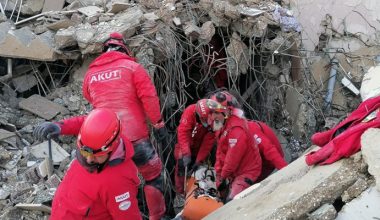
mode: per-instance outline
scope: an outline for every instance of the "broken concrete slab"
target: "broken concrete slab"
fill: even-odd
[[[42,11],[42,12],[53,11],[61,11],[65,3],[65,0],[46,0],[44,1],[44,5]]]
[[[25,15],[35,15],[41,12],[44,5],[44,1],[46,0],[25,0],[22,5],[21,9],[21,13]],[[18,2],[17,0],[16,4],[17,6],[17,2]]]
[[[53,140],[51,140],[52,144],[52,157],[54,164],[59,165],[61,161],[62,161],[68,157],[70,156],[60,145]],[[37,158],[45,158],[49,156],[48,141],[45,141],[45,142],[35,145],[30,148],[31,150],[31,154]]]
[[[55,35],[54,37],[55,43],[58,49],[60,49],[76,45],[77,44],[77,40],[75,38],[75,33],[76,31],[74,27],[68,27],[70,28],[58,30]]]
[[[0,129],[0,141],[6,139],[10,138],[11,137],[15,137],[16,135],[15,133],[7,131],[8,130]]]
[[[46,25],[46,29],[47,28],[54,31],[58,31],[58,30],[67,28],[71,27],[75,25],[74,21],[73,21],[69,19],[64,19],[60,20],[56,22],[49,24]]]
[[[12,82],[14,86],[16,91],[20,92],[24,92],[28,90],[37,85],[37,80],[35,76],[31,74],[27,74],[29,75],[25,75],[18,77],[12,78]]]
[[[380,149],[379,145],[380,141],[380,129],[376,128],[370,128],[362,134],[361,139],[362,150],[362,154],[364,159],[368,165],[368,172],[375,177],[377,190],[380,192]]]
[[[77,9],[78,11],[88,17],[92,17],[98,14],[103,12],[103,9],[100,8],[96,6],[86,6],[88,7],[84,7]]]
[[[373,186],[372,186],[361,194],[361,196],[353,200],[349,203],[346,204],[338,214],[336,220],[348,220],[369,219],[380,219],[379,205],[380,203],[380,192],[376,190],[377,189]]]
[[[201,29],[197,26],[191,22],[186,22],[183,28],[183,29],[186,36],[190,37],[191,40],[197,40],[201,33]]]
[[[246,74],[249,66],[248,59],[249,61],[249,52],[248,48],[245,44],[245,43],[241,41],[240,36],[235,32],[234,32],[230,40],[230,44],[227,46],[226,50],[228,55],[227,62],[228,71],[232,76],[240,75],[240,73],[245,74]]]
[[[127,9],[132,7],[136,5],[137,4],[129,3],[113,2],[112,3],[112,4],[110,8],[107,12],[110,13],[116,14]]]
[[[22,209],[34,211],[40,211],[48,213],[51,213],[51,207],[41,204],[19,203],[14,206],[21,209]]]
[[[204,219],[253,219],[258,220],[265,219],[306,219],[308,214],[322,205],[326,203],[333,203],[342,193],[346,189],[354,183],[360,174],[360,170],[361,160],[345,159],[326,166],[320,166],[310,167],[306,165],[304,155],[284,168],[273,174],[263,181],[253,186],[258,188],[248,193],[242,192],[244,195],[242,199],[233,200],[209,215]],[[248,187],[247,191],[251,191]]]
[[[208,44],[211,40],[212,38],[215,34],[215,28],[212,22],[210,21],[208,21],[204,23],[201,28],[200,33],[199,39],[203,42],[201,43]]]
[[[356,182],[345,191],[342,195],[342,201],[346,203],[357,197],[364,191],[368,188],[369,185],[367,181],[362,178],[359,178]]]
[[[34,60],[49,61],[53,61],[56,59],[56,55],[53,43],[53,34],[48,31],[40,35],[35,35],[28,27],[24,27],[20,29],[12,30],[10,25],[6,22],[0,24],[0,30],[2,30],[0,36],[0,56],[7,57],[18,58],[22,58]]]
[[[68,110],[64,107],[53,102],[52,102],[45,98],[39,95],[36,94],[31,96],[30,97],[19,102],[19,106],[20,108],[28,111],[35,114],[44,119],[49,120],[53,119],[54,117],[60,113],[63,114],[67,114]]]
[[[365,74],[361,84],[360,93],[362,100],[364,101],[370,98],[376,97],[376,96],[380,95],[380,65],[373,67],[370,68],[366,74]]]
[[[332,204],[325,204],[309,215],[308,220],[334,220],[337,214],[337,212]]]

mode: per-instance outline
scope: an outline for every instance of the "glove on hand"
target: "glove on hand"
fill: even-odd
[[[167,135],[168,137],[168,132],[165,126],[154,130],[154,134],[156,139],[160,142],[161,142],[166,139]]]
[[[191,157],[189,156],[184,156],[178,160],[178,175],[180,176],[184,176],[185,174],[185,170],[187,166],[187,169],[190,164],[191,162]]]
[[[33,136],[36,137],[37,140],[42,141],[46,140],[46,139],[58,137],[60,134],[61,130],[60,126],[54,123],[50,122],[44,122],[36,127],[33,132]]]
[[[220,184],[217,189],[219,192],[224,191],[226,188],[227,190],[228,184],[228,183],[226,179],[222,179]]]

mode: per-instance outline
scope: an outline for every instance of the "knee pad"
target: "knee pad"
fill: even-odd
[[[153,179],[149,181],[146,181],[145,185],[151,186],[161,191],[162,194],[163,192],[163,185],[164,175],[161,171],[160,175]]]

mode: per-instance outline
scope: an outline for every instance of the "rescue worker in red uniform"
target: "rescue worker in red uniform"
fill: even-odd
[[[54,196],[52,207],[51,220],[59,220],[68,219],[72,220],[87,219],[101,220],[108,219],[119,220],[126,219],[137,220],[142,219],[138,207],[137,194],[140,181],[137,175],[137,168],[132,160],[133,152],[133,147],[130,141],[125,136],[123,130],[127,128],[122,126],[117,116],[113,111],[106,109],[95,109],[87,116],[82,116],[70,118],[57,123],[46,122],[40,125],[35,129],[34,134],[40,140],[47,139],[60,134],[67,135],[78,135],[77,142],[76,158],[67,171]]]
[[[258,148],[249,130],[246,120],[241,115],[237,115],[230,109],[211,99],[209,99],[206,106],[210,109],[211,114],[208,119],[208,125],[214,130],[217,141],[217,150],[215,168],[217,175],[217,181],[218,191],[224,191],[229,184],[229,191],[226,198],[226,202],[230,201],[236,195],[254,183],[260,175],[261,172],[262,162]]]
[[[149,138],[149,131],[146,122],[146,118],[150,121],[159,140],[164,139],[167,133],[160,112],[160,106],[155,87],[152,82],[146,70],[131,57],[121,34],[117,33],[112,33],[104,45],[104,53],[94,60],[90,65],[88,70],[85,75],[82,89],[84,97],[92,104],[94,108],[107,108],[116,112],[120,119],[122,124],[133,129],[125,129],[124,134],[133,144],[135,153],[132,159],[137,166],[139,171],[145,180],[144,193],[149,212],[149,219],[154,220],[159,219],[164,216],[166,210],[163,192],[163,180],[162,163],[160,158],[152,144]]]
[[[251,135],[253,136],[255,141],[258,146],[262,160],[262,168],[260,177],[256,180],[259,182],[263,180],[271,174],[275,169],[279,170],[288,165],[284,158],[284,154],[280,143],[275,134],[269,126],[264,123],[260,121],[252,121],[248,120],[248,125]]]
[[[176,192],[180,194],[184,194],[184,189],[185,169],[189,169],[192,163],[195,167],[205,160],[211,151],[215,142],[215,138],[213,133],[209,131],[207,123],[207,118],[209,114],[205,106],[207,99],[201,99],[196,104],[192,104],[185,108],[180,120],[180,123],[177,129],[177,136],[178,142],[175,147],[175,157],[177,161],[175,172],[175,182]]]
[[[132,142],[135,154],[132,159],[137,166],[139,171],[145,180],[144,193],[149,212],[149,219],[154,220],[159,219],[164,216],[166,210],[163,192],[163,180],[162,163],[160,158],[152,144],[149,138],[149,132],[146,120],[148,119],[153,126],[156,136],[159,141],[163,140],[167,134],[160,112],[160,106],[155,87],[152,82],[146,70],[131,57],[122,35],[118,33],[112,33],[104,45],[104,52],[91,63],[87,72],[84,78],[82,90],[84,96],[94,108],[107,108],[116,112],[120,119],[123,125],[133,129],[127,129],[123,131],[125,136]]]
[[[254,139],[259,149],[262,160],[262,168],[260,177],[255,182],[260,182],[272,173],[275,168],[279,170],[286,166],[287,162],[285,161],[284,156],[281,145],[276,136],[270,127],[264,123],[259,121],[254,121],[248,120],[248,127],[251,135]],[[243,117],[243,112],[236,98],[227,91],[220,91],[209,97],[213,100],[217,101],[223,106],[229,109],[233,114]]]

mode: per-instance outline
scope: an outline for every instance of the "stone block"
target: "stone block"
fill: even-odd
[[[52,102],[45,98],[39,95],[34,95],[30,96],[30,97],[19,102],[19,107],[32,113],[38,115],[38,116],[47,120],[50,120],[60,113],[65,115],[68,111],[66,108],[53,102]]]
[[[326,203],[333,203],[342,193],[346,189],[354,183],[361,174],[359,170],[361,161],[355,161],[351,159],[344,159],[330,165],[310,167],[305,162],[305,157],[302,156],[291,163],[286,167],[273,174],[263,181],[250,187],[256,189],[250,192],[250,188],[247,189],[248,193],[242,192],[243,196],[239,195],[242,199],[233,200],[209,215],[204,219],[217,219],[221,220],[228,219],[253,219],[257,220],[282,219],[306,219],[309,213]]]
[[[59,165],[61,161],[62,161],[68,157],[70,156],[60,145],[55,142],[56,141],[51,140],[52,144],[52,158],[53,162],[55,165]],[[49,156],[48,140],[44,142],[31,147],[31,154],[37,158],[45,158]]]
[[[380,129],[376,128],[371,128],[369,129],[363,133],[361,137],[362,153],[364,160],[368,165],[368,172],[375,177],[377,190],[380,192],[380,149],[379,145],[380,141]]]

